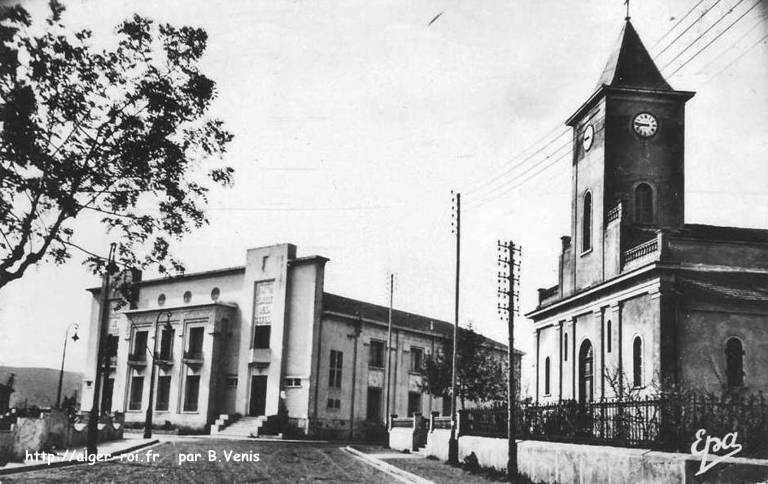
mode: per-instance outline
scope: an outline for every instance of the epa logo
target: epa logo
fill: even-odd
[[[691,446],[691,455],[701,456],[701,463],[698,471],[695,475],[697,476],[702,474],[727,458],[735,455],[742,450],[742,446],[737,443],[737,439],[738,433],[736,432],[726,434],[722,439],[707,435],[705,429],[700,429],[695,433],[696,439]],[[714,454],[711,462],[706,462],[711,451]],[[718,455],[717,453],[723,451],[730,451],[728,454]],[[699,447],[702,442],[704,443],[703,447]]]

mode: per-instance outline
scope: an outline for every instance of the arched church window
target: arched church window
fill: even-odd
[[[642,386],[642,341],[640,336],[635,336],[633,343],[633,384],[636,388]]]
[[[612,350],[612,324],[610,320],[607,321],[606,336],[606,349],[609,354]]]
[[[544,391],[545,395],[550,395],[550,358],[546,356],[544,367]]]
[[[593,377],[594,371],[593,364],[594,356],[591,342],[587,339],[582,342],[578,356],[578,369],[580,377],[579,382],[579,393],[578,397],[580,403],[592,402],[593,398]]]
[[[653,189],[646,183],[640,183],[635,190],[635,211],[636,223],[643,224],[651,224],[654,222],[653,203]]]
[[[743,356],[744,354],[742,342],[736,337],[732,337],[727,340],[725,349],[726,357],[726,374],[727,384],[729,388],[739,387],[743,385],[744,372],[743,367]]]
[[[587,191],[584,196],[583,205],[582,232],[582,250],[586,251],[590,250],[592,246],[591,242],[592,226],[592,197],[591,192]]]

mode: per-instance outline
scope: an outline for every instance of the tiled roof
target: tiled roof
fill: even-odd
[[[709,298],[720,298],[743,301],[768,302],[768,273],[720,272],[714,272],[682,271],[677,281],[679,288],[684,292],[692,292],[704,295]]]
[[[388,321],[388,308],[386,307],[324,292],[323,299],[323,310],[353,316],[359,316],[365,319],[384,322]],[[447,337],[452,337],[454,324],[439,320],[399,310],[393,310],[393,327],[409,329],[426,332],[433,331],[438,334]],[[494,340],[485,337],[486,343],[498,349],[506,350],[507,346]],[[516,354],[524,354],[516,349]]]
[[[746,228],[726,226],[719,226],[699,224],[684,224],[683,226],[669,231],[673,234],[700,239],[749,242],[757,242],[768,243],[768,230],[755,228]]]

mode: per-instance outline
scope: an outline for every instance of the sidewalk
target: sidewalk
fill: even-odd
[[[424,480],[438,484],[452,484],[456,483],[471,484],[487,484],[491,482],[507,482],[504,480],[497,480],[478,474],[474,474],[464,470],[460,467],[454,467],[442,461],[427,458],[420,454],[410,453],[401,453],[381,446],[353,445],[352,448],[365,454],[368,460],[376,461],[393,466],[401,470],[419,477]]]
[[[0,475],[10,474],[29,471],[81,464],[87,464],[85,446],[76,448],[59,450],[50,453],[40,454],[39,458],[28,459],[23,462],[10,462],[4,466],[0,467]],[[138,450],[158,443],[158,439],[144,439],[143,436],[127,434],[123,439],[101,443],[97,446],[99,459],[103,460]]]

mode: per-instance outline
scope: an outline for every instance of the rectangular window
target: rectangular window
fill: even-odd
[[[381,398],[382,392],[381,388],[369,387],[367,394],[367,410],[366,419],[372,422],[381,421]]]
[[[412,417],[415,414],[421,414],[422,410],[421,409],[421,393],[415,392],[409,392],[408,397],[408,417]]]
[[[198,407],[199,385],[200,379],[200,375],[190,375],[192,374],[186,376],[185,394],[183,410],[186,411],[197,411]]]
[[[160,350],[159,359],[164,360],[172,360],[173,358],[172,354],[173,346],[173,338],[175,331],[172,329],[163,329],[161,333]]]
[[[329,386],[336,388],[341,388],[342,369],[343,363],[343,353],[335,350],[331,350],[330,355],[329,385]]]
[[[451,414],[451,398],[447,396],[443,396],[445,397],[442,397],[442,416],[450,416]]]
[[[131,359],[135,361],[146,361],[146,355],[148,332],[146,331],[136,331],[134,339],[134,344],[131,356]]]
[[[228,377],[227,377],[225,382],[227,387],[229,387],[234,388],[238,386],[238,377],[234,376],[230,376]]]
[[[331,409],[340,409],[340,399],[328,399],[328,408]]]
[[[385,343],[382,341],[371,340],[369,346],[369,366],[376,368],[384,368],[385,354]]]
[[[189,341],[188,346],[187,357],[193,359],[202,359],[202,353],[204,333],[205,327],[196,327],[190,328],[189,335]]]
[[[271,326],[267,325],[265,326],[256,326],[254,329],[254,334],[253,343],[252,347],[256,349],[263,349],[270,348],[270,344]]]
[[[285,378],[284,381],[284,387],[287,388],[296,388],[301,387],[301,379],[299,378]]]
[[[144,377],[142,376],[134,376],[131,381],[130,397],[129,402],[129,410],[140,410],[142,407],[143,385]]]
[[[411,364],[410,371],[418,373],[422,372],[423,368],[423,361],[424,351],[422,348],[412,347],[410,352],[411,356]]]
[[[157,395],[156,410],[161,411],[167,411],[169,407],[171,376],[159,376],[157,383]]]

